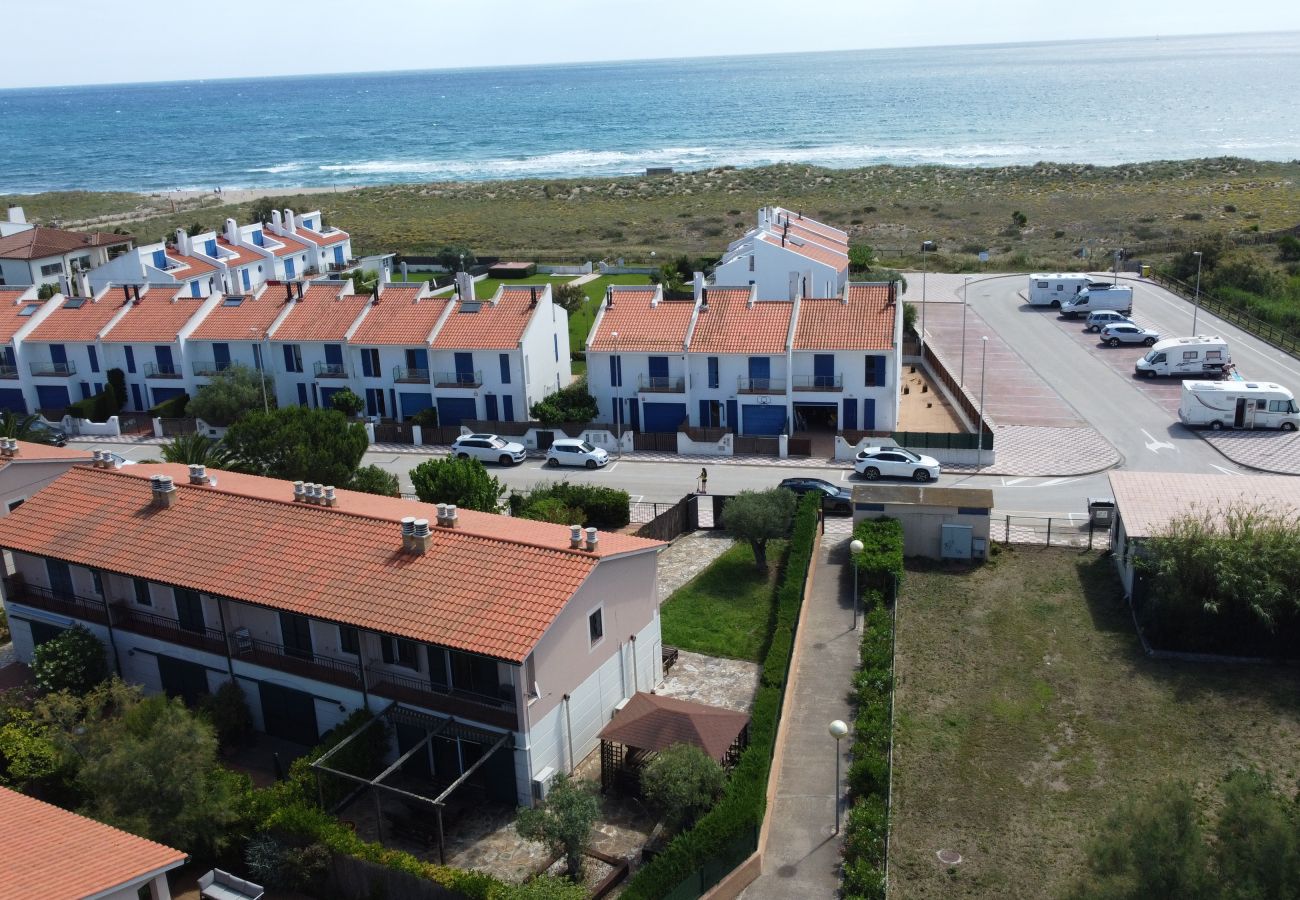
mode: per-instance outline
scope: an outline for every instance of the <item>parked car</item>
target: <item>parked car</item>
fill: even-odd
[[[604,467],[609,461],[609,454],[602,448],[596,447],[583,439],[556,439],[546,453],[546,466],[555,467],[562,465],[581,466],[591,469]]]
[[[1105,326],[1123,324],[1133,324],[1127,315],[1114,310],[1099,310],[1091,313],[1087,316],[1085,331],[1097,333],[1101,332]]]
[[[1130,322],[1126,323],[1109,325],[1103,328],[1101,334],[1101,341],[1112,347],[1117,347],[1123,344],[1141,344],[1147,346],[1153,346],[1160,338],[1160,333],[1152,329],[1144,328]]]
[[[867,447],[858,453],[854,467],[856,472],[869,480],[875,480],[881,477],[891,477],[910,478],[918,482],[924,483],[938,478],[941,470],[939,462],[932,457],[920,455],[899,447]]]
[[[781,481],[778,487],[787,489],[800,496],[811,493],[821,497],[822,507],[825,511],[852,514],[852,497],[849,491],[823,479],[811,478],[788,478]]]
[[[451,455],[462,459],[473,458],[485,462],[496,462],[502,465],[522,463],[526,457],[526,448],[520,443],[507,441],[496,434],[471,434],[463,435],[451,444]]]
[[[59,447],[66,446],[68,436],[64,431],[56,427],[47,424],[42,420],[38,419],[33,421],[30,427],[29,437],[33,442],[49,444]]]

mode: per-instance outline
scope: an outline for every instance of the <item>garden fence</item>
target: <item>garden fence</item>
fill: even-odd
[[[1077,516],[1055,517],[1041,517],[1008,515],[992,520],[990,539],[1007,544],[1023,544],[1050,547],[1070,547],[1092,549],[1108,549],[1110,545],[1110,533],[1108,528],[1091,526],[1086,515],[1081,514]]]

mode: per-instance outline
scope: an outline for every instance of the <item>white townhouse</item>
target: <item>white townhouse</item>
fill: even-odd
[[[442,785],[465,774],[487,797],[508,806],[529,805],[543,795],[554,773],[567,771],[598,746],[598,733],[624,699],[655,688],[662,679],[660,622],[656,589],[658,541],[401,500],[225,472],[208,477],[201,467],[142,463],[120,469],[73,467],[0,521],[0,546],[12,553],[14,574],[4,580],[4,601],[18,658],[29,663],[35,647],[80,622],[104,643],[109,663],[125,680],[193,702],[231,679],[242,687],[258,730],[308,746],[358,708],[398,713],[393,756],[413,749],[416,772]]]
[[[108,367],[123,369],[128,392],[127,408],[142,411],[187,393],[187,379],[185,339],[204,314],[224,299],[219,292],[197,299],[166,285],[146,285],[143,291],[131,287],[131,298],[100,333],[99,342]]]
[[[781,207],[766,207],[758,211],[757,226],[731,244],[712,274],[712,284],[717,287],[748,287],[755,284],[760,297],[794,299],[797,295],[809,298],[829,298],[842,294],[848,275],[848,236],[845,232]]]
[[[408,286],[380,282],[376,296],[363,310],[362,317],[350,334],[348,350],[353,389],[366,400],[366,415],[407,419],[435,406],[432,372],[430,365],[430,345],[440,325],[455,307],[447,296],[430,296],[427,281]]]
[[[371,299],[369,295],[354,293],[352,281],[321,280],[267,285],[266,296],[274,300],[282,290],[286,295],[279,314],[270,327],[268,338],[269,364],[274,372],[278,403],[282,406],[296,405],[330,409],[333,393],[353,387],[354,368],[347,352],[349,337],[361,314]]]
[[[307,251],[296,256],[291,254],[284,256],[285,261],[282,266],[284,278],[305,277],[312,275],[337,274],[350,267],[354,262],[349,233],[324,223],[320,209],[298,215],[286,208],[282,211],[272,211],[272,220],[267,227],[274,239],[286,238],[305,247]],[[295,273],[289,271],[289,267],[298,264],[306,266]]]
[[[22,207],[10,206],[8,212],[8,222],[0,222],[0,285],[16,286],[39,285],[61,285],[66,294],[72,284],[81,292],[82,279],[90,270],[131,249],[133,242],[132,235],[101,232],[82,232],[68,231],[27,222]]]
[[[235,364],[259,371],[275,372],[275,358],[267,358],[269,333],[272,325],[287,307],[287,300],[297,292],[294,285],[268,285],[264,283],[250,292],[225,294],[188,325],[185,336],[182,367],[187,391],[191,396],[214,376]]]
[[[141,245],[90,271],[88,280],[91,291],[97,294],[113,285],[140,284],[174,285],[178,291],[194,298],[206,297],[223,289],[224,268],[220,262],[203,254],[199,243],[182,229],[177,229],[173,240]]]
[[[22,341],[63,301],[62,297],[57,294],[45,300],[38,299],[36,286],[24,287],[0,286],[0,409],[25,414],[37,408],[35,390],[31,386],[30,374],[22,353]]]

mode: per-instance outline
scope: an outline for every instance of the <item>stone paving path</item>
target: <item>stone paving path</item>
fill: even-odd
[[[1300,432],[1289,433],[1270,430],[1235,431],[1231,430],[1218,431],[1191,429],[1229,460],[1243,466],[1264,472],[1286,475],[1300,475]]]
[[[734,540],[723,532],[708,530],[680,536],[660,553],[658,561],[658,593],[660,604],[664,601],[677,589],[691,580],[734,544]]]

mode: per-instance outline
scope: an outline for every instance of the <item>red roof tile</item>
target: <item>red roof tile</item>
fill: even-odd
[[[306,251],[309,245],[291,236],[282,235],[267,231],[265,235],[267,240],[280,242],[283,246],[275,248],[266,247],[278,257],[285,257]]]
[[[456,529],[434,528],[430,550],[422,556],[403,551],[398,523],[405,514],[436,519],[431,505],[341,491],[337,509],[259,497],[291,498],[291,483],[217,471],[218,487],[188,485],[184,466],[136,465],[120,471],[73,467],[0,522],[0,546],[242,600],[271,608],[521,663],[600,560],[620,552],[654,550],[660,543],[613,534],[602,537],[600,554],[568,549],[568,527],[484,514],[465,515]],[[147,477],[160,471],[175,472],[177,497],[171,509],[153,507]]]
[[[82,461],[91,461],[93,452],[67,447],[57,447],[52,445],[22,441],[17,441],[19,451],[17,457],[0,457],[0,469],[14,462],[21,463],[29,461],[42,462],[64,460],[73,462]]]
[[[129,235],[98,232],[85,233],[38,226],[0,238],[0,258],[19,259],[39,259],[78,251],[130,242],[133,238]]]
[[[895,317],[899,312],[897,303],[890,303],[893,292],[888,284],[850,284],[847,288],[849,302],[845,303],[839,298],[801,300],[793,350],[887,350],[893,348]]]
[[[115,314],[121,310],[124,300],[122,289],[108,289],[97,299],[93,299],[67,298],[26,337],[25,341],[42,342],[93,342]],[[175,291],[175,286],[171,285],[163,289]]]
[[[13,337],[16,331],[31,321],[31,316],[20,316],[19,313],[33,305],[39,308],[49,301],[31,300],[20,299],[25,292],[25,288],[15,291],[11,291],[0,288],[0,312],[0,345],[9,342]]]
[[[102,340],[117,343],[172,343],[177,341],[178,332],[199,310],[205,300],[175,293],[160,286],[154,286],[142,295],[139,302],[134,302],[122,318],[116,322],[108,332],[104,334]]]
[[[631,351],[666,352],[682,352],[694,307],[693,300],[666,300],[653,307],[651,302],[656,292],[652,289],[620,289],[616,286],[612,292],[614,306],[605,308],[597,330],[590,338],[587,349],[600,352]],[[613,337],[615,331],[619,335],[616,342]]]
[[[305,342],[317,341],[340,342],[345,341],[346,334],[371,298],[366,294],[342,294],[349,286],[346,282],[322,281],[304,285],[304,297],[293,302],[293,308],[271,336],[274,341]],[[268,285],[266,293],[267,297],[274,297],[285,289],[283,285]]]
[[[730,290],[712,287],[707,293],[707,311],[701,308],[691,338],[690,351],[702,353],[784,353],[794,303],[787,301],[757,301],[751,309],[748,305],[750,293],[747,289]]]
[[[241,340],[252,341],[261,340],[284,306],[284,295],[274,287],[261,290],[258,294],[246,294],[238,305],[228,306],[222,301],[208,313],[190,335],[191,340],[237,341]]]
[[[1148,538],[1158,534],[1175,519],[1188,515],[1199,516],[1208,515],[1219,521],[1232,508],[1260,508],[1290,519],[1300,518],[1300,480],[1269,475],[1241,475],[1124,471],[1112,471],[1107,474],[1126,535],[1131,538]]]
[[[468,312],[470,304],[459,302],[431,344],[435,349],[458,350],[516,349],[534,312],[530,305],[534,288],[539,298],[545,286],[502,286],[496,304],[489,299],[477,300],[477,312]]]
[[[800,246],[787,239],[784,245],[785,249],[811,260],[816,261],[837,269],[847,269],[847,256],[806,241]],[[782,241],[779,235],[763,234],[760,239],[769,244],[781,247]]]
[[[230,243],[225,237],[217,236],[218,247],[233,255],[222,256],[222,260],[230,267],[233,268],[265,261],[265,257],[247,248]]]
[[[439,318],[447,308],[449,297],[421,297],[422,287],[389,286],[382,291],[381,297],[372,302],[350,342],[356,344],[421,346],[427,345]]]
[[[847,233],[830,225],[811,218],[801,216],[798,212],[788,210],[782,207],[777,207],[775,211],[775,220],[781,224],[788,220],[793,228],[797,226],[842,242],[847,242]]]
[[[183,852],[112,827],[6,788],[0,788],[0,838],[6,850],[0,857],[0,884],[5,896],[27,900],[65,900],[102,895],[142,878],[180,866],[187,858]]]
[[[349,233],[336,229],[330,232],[326,233],[306,228],[302,226],[298,226],[300,232],[317,244],[321,246],[329,246],[349,239]]]
[[[713,759],[722,761],[727,751],[748,725],[750,718],[748,714],[701,703],[637,691],[599,734],[600,738],[644,751],[658,752],[676,744],[688,744],[702,749]]]
[[[791,222],[788,231],[788,235],[813,242],[833,251],[847,255],[848,245],[846,241],[838,237],[828,235],[823,232],[810,229],[797,222]]]
[[[166,270],[167,274],[182,282],[191,280],[218,271],[216,266],[202,259],[196,257],[183,254],[173,246],[168,246],[165,251],[167,259],[178,265]],[[153,265],[151,256],[146,263]]]

